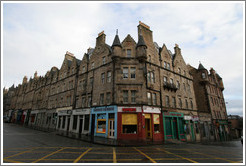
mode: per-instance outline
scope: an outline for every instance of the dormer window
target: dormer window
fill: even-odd
[[[107,62],[106,61],[105,55],[102,59],[102,63],[103,65]]]
[[[167,63],[167,69],[170,70],[170,63]]]
[[[167,64],[164,60],[164,68],[167,68]]]
[[[127,49],[127,57],[131,57],[131,49]]]
[[[178,68],[178,73],[181,74],[181,70],[182,69]]]
[[[202,73],[202,78],[205,79],[206,78],[206,74],[204,73]]]

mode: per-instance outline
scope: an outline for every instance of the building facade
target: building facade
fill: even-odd
[[[193,68],[185,63],[179,46],[176,43],[173,54],[164,44],[161,48],[153,39],[153,33],[148,25],[140,22],[137,28],[138,32],[138,39],[136,42],[129,34],[122,41],[117,33],[111,46],[106,43],[106,36],[103,32],[99,33],[96,39],[96,44],[94,48],[89,48],[80,61],[71,52],[66,52],[65,57],[60,69],[53,67],[47,72],[45,76],[38,76],[36,71],[33,78],[27,79],[27,77],[23,77],[23,83],[11,89],[12,94],[8,99],[9,103],[5,111],[11,110],[13,122],[20,122],[30,126],[63,132],[69,132],[79,134],[88,134],[96,136],[121,140],[129,139],[134,140],[142,140],[163,141],[172,139],[176,139],[182,141],[199,141],[205,136],[201,134],[201,125],[204,124],[209,129],[204,131],[210,132],[209,127],[215,124],[225,122],[225,118],[217,116],[218,108],[212,105],[208,107],[199,106],[206,103],[202,103],[196,91],[197,81],[197,76],[192,72]],[[214,81],[213,77],[218,77],[215,73],[208,77],[212,79],[208,81],[210,86],[219,89],[222,82]],[[222,90],[216,97],[220,102],[224,101]],[[210,99],[211,97],[215,98],[215,94],[211,94],[206,92],[205,96]],[[222,112],[226,113],[225,105]]]

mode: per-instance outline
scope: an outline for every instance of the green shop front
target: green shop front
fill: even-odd
[[[164,135],[164,139],[166,140],[171,139],[175,139],[183,141],[186,141],[185,133],[184,128],[184,115],[183,113],[171,112],[163,112],[163,119]]]

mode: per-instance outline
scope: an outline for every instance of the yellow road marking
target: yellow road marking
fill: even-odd
[[[236,161],[229,160],[225,158],[221,158],[214,156],[202,153],[198,152],[195,152],[196,154],[200,154],[201,155],[210,157],[214,159],[217,159],[226,161],[232,163],[236,163]]]
[[[117,163],[116,156],[116,152],[114,147],[113,149],[113,163]]]
[[[62,148],[61,149],[51,153],[43,157],[32,162],[33,163],[35,163],[44,159],[52,155],[61,151],[65,149],[65,148],[66,147]]]
[[[73,163],[77,163],[85,154],[89,152],[92,148],[87,149],[85,152],[83,152],[76,160],[75,159]]]
[[[143,155],[148,158],[151,162],[156,163],[156,161],[155,161],[150,157],[135,147],[133,148]]]
[[[195,161],[188,158],[182,157],[184,156],[177,155],[174,153],[172,153],[163,149],[157,148],[156,147],[157,150],[167,152],[165,153],[172,154],[173,155],[181,158],[189,161],[195,163],[199,163]]]
[[[23,162],[12,160],[7,159],[3,159],[3,161],[5,161],[13,163],[23,163]]]
[[[4,158],[5,159],[6,159],[17,156],[22,154],[27,153],[35,149],[38,149],[36,148],[32,148],[32,149],[18,153]]]

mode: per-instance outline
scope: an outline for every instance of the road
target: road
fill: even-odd
[[[6,163],[243,163],[243,148],[239,140],[222,144],[211,145],[193,144],[189,143],[179,144],[157,145],[138,147],[113,147],[94,144],[60,136],[59,136],[54,133],[43,132],[27,128],[14,124],[4,123],[3,128],[3,162]]]

